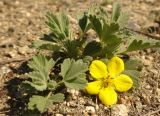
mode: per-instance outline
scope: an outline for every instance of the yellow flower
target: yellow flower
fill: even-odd
[[[123,92],[128,90],[132,87],[133,83],[132,79],[128,76],[124,74],[120,74],[124,71],[124,64],[123,60],[118,57],[113,57],[107,64],[106,66],[102,61],[98,60],[94,60],[91,64],[89,68],[90,73],[93,78],[97,80],[96,81],[88,83],[86,89],[87,92],[92,95],[98,94],[99,96],[99,98],[104,105],[109,106],[115,104],[116,104],[117,100],[117,94],[115,91],[115,90],[119,92]]]

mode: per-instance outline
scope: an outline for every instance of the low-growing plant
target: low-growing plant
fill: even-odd
[[[29,100],[28,109],[32,110],[37,109],[42,113],[45,112],[50,105],[55,102],[61,102],[65,99],[64,94],[60,91],[65,88],[82,90],[84,89],[90,94],[99,94],[99,98],[105,106],[110,106],[117,103],[117,95],[115,91],[123,92],[128,90],[132,87],[137,87],[139,84],[139,73],[142,67],[140,61],[136,59],[132,58],[123,59],[123,56],[129,56],[126,54],[133,51],[140,50],[155,47],[160,47],[160,42],[135,34],[128,30],[127,25],[129,17],[127,13],[121,12],[121,8],[119,4],[115,3],[113,6],[112,14],[107,13],[101,6],[93,4],[89,9],[89,10],[79,17],[78,21],[79,27],[79,33],[75,39],[75,34],[71,26],[70,21],[66,13],[53,14],[49,12],[46,16],[46,24],[51,30],[51,34],[46,34],[39,40],[34,41],[32,45],[38,49],[39,51],[43,50],[47,50],[51,52],[52,56],[48,55],[48,56],[39,54],[33,57],[28,63],[28,66],[33,70],[27,74],[28,80],[23,82],[36,90],[35,95],[34,96],[32,92],[32,96]],[[92,30],[96,32],[98,39],[88,40],[86,35],[89,30]],[[91,77],[94,82],[89,82]],[[89,80],[86,79],[86,76],[89,77]],[[88,71],[89,69],[89,73],[85,73]]]
[[[60,87],[66,86],[67,88],[74,89],[84,89],[86,85],[87,82],[85,73],[88,69],[88,65],[81,60],[74,61],[76,60],[72,59],[65,59],[59,68],[61,69],[60,72],[54,71],[53,71],[56,63],[53,59],[49,59],[43,55],[36,55],[38,56],[34,56],[28,63],[28,65],[33,71],[27,74],[27,76],[31,79],[29,80],[24,81],[24,84],[28,84],[36,90],[38,94],[39,93],[42,92],[46,94],[46,95],[43,96],[39,95],[34,95],[29,99],[28,108],[32,110],[36,108],[42,113],[53,103],[55,102],[59,102],[63,101],[64,97],[64,94],[60,93],[55,93],[56,90]]]

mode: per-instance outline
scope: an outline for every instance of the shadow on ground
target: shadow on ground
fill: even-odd
[[[23,84],[23,81],[27,79],[25,79],[20,77],[14,77],[12,78],[6,82],[5,90],[6,88],[8,92],[7,91],[8,95],[6,95],[10,97],[10,98],[7,102],[7,103],[9,106],[10,107],[9,112],[6,113],[6,115],[13,116],[40,116],[39,112],[35,110],[33,111],[28,110],[27,108],[27,104],[29,100],[30,96],[31,97],[31,93],[35,90],[31,90],[28,86],[27,88],[27,85]],[[11,68],[14,73],[22,74],[26,73],[30,71],[31,70],[27,67],[26,62],[22,64],[18,69],[12,68]],[[30,94],[25,94],[28,93],[29,90],[31,92],[29,92]]]

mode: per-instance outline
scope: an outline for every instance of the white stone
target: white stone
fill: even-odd
[[[64,116],[61,114],[55,114],[55,116]]]
[[[127,109],[126,105],[122,104],[118,104],[114,106],[112,110],[112,116],[128,116],[128,111],[129,113],[128,107]]]
[[[156,92],[157,94],[160,99],[160,89],[158,88],[157,87]]]
[[[87,106],[86,109],[87,112],[95,113],[95,108],[92,106]]]

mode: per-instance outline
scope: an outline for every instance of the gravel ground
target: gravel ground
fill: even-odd
[[[18,86],[22,80],[19,75],[22,74],[23,70],[25,69],[24,65],[20,65],[36,53],[35,49],[28,47],[32,41],[41,37],[44,33],[48,33],[49,30],[44,23],[45,19],[44,16],[47,11],[55,12],[64,11],[69,12],[74,27],[75,19],[78,10],[82,12],[88,8],[90,4],[94,2],[101,3],[106,0],[38,0],[0,0],[0,50],[1,48],[0,57],[0,116],[4,116],[8,115],[15,116],[19,116],[24,115],[25,105],[24,99],[18,96],[20,93]],[[142,71],[141,78],[141,83],[140,87],[136,89],[120,95],[118,104],[111,109],[102,105],[94,96],[87,95],[83,92],[71,90],[72,91],[67,90],[68,94],[64,102],[59,104],[53,105],[44,116],[64,116],[62,115],[73,116],[75,115],[80,116],[104,116],[108,115],[117,116],[159,116],[160,114],[160,54],[159,50],[155,49],[143,50],[145,51],[132,52],[130,55],[141,59],[143,63],[144,67]],[[130,13],[130,24],[133,29],[156,36],[156,38],[160,37],[160,0],[117,0],[122,3],[122,9]],[[110,13],[112,6],[112,4],[105,4],[104,6]]]

